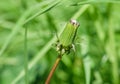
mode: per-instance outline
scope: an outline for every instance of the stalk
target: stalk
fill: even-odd
[[[62,55],[58,55],[58,57],[55,62],[47,78],[45,84],[49,84],[50,81],[58,65],[62,57]]]

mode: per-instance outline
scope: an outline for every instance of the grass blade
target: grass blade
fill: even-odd
[[[38,4],[38,6],[34,8],[33,7],[29,9],[21,17],[18,21],[14,27],[11,33],[10,33],[10,35],[8,35],[9,37],[7,38],[7,41],[3,45],[0,51],[0,56],[2,56],[2,54],[4,53],[5,50],[5,51],[8,45],[10,44],[10,42],[11,42],[15,35],[17,34],[20,29],[25,24],[39,15],[40,15],[48,11],[59,3],[60,0],[58,0],[54,2],[51,2],[49,3],[50,4],[49,7],[46,7],[40,10],[40,12],[35,14],[36,14],[27,19],[27,18],[35,10],[38,9],[39,7],[41,7],[41,4],[43,6],[46,5],[46,1],[42,3]],[[34,17],[33,16],[34,16]],[[26,19],[27,19],[27,20]]]
[[[120,1],[115,0],[117,1],[109,0],[98,0],[100,1],[94,0],[87,0],[89,1],[84,1],[73,4],[69,5],[71,6],[75,6],[87,4],[93,4],[106,3],[113,3],[120,4]]]
[[[24,51],[25,63],[25,84],[29,84],[28,77],[29,77],[28,74],[28,61],[27,48],[27,26],[25,29],[25,34],[24,45],[24,49],[25,53]]]

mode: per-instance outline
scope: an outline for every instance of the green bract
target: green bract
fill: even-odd
[[[71,48],[72,48],[72,45],[76,36],[77,30],[79,26],[79,23],[75,20],[69,20],[71,21],[67,23],[64,30],[63,31],[60,36],[59,39],[57,46],[57,51],[59,51],[59,53],[63,54],[67,52],[68,53],[69,53]]]

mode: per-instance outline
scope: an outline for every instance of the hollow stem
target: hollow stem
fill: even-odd
[[[47,78],[45,82],[45,84],[49,84],[50,81],[54,72],[55,72],[55,70],[57,67],[62,57],[62,55],[58,55],[58,57],[55,62]]]

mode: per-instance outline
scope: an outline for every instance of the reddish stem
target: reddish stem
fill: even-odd
[[[50,72],[48,76],[46,82],[45,80],[45,84],[49,84],[50,81],[54,72],[55,72],[55,70],[59,63],[61,59],[61,55],[59,55],[54,64],[51,71]]]

